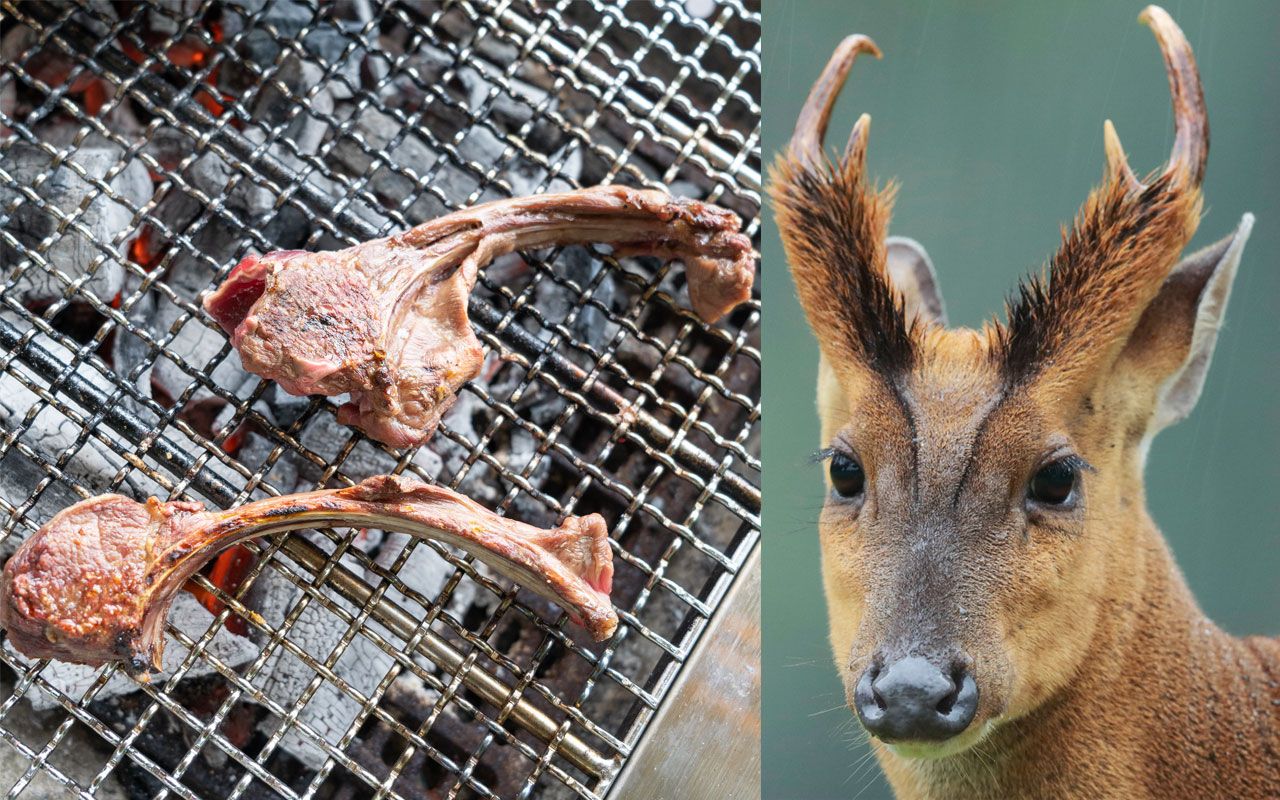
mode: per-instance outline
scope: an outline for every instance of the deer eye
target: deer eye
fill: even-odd
[[[865,474],[860,464],[854,459],[841,453],[834,453],[831,458],[829,470],[830,478],[835,491],[840,496],[846,498],[854,498],[863,493],[865,481]]]
[[[1065,504],[1073,498],[1078,478],[1078,467],[1068,459],[1062,459],[1041,467],[1034,475],[1028,487],[1028,497],[1037,503],[1056,506]]]

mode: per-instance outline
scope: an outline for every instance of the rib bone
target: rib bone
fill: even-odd
[[[205,511],[200,503],[149,499],[143,504],[119,495],[103,495],[84,500],[58,513],[15,553],[0,576],[0,621],[14,646],[25,655],[95,665],[120,660],[133,675],[162,668],[163,623],[170,605],[186,580],[226,547],[245,539],[304,528],[325,527],[363,527],[399,531],[460,547],[506,576],[565,608],[597,641],[610,637],[618,621],[608,598],[612,580],[612,559],[605,522],[598,514],[567,518],[557,529],[542,529],[501,517],[453,491],[395,476],[376,476],[350,488],[277,496],[224,511]]]

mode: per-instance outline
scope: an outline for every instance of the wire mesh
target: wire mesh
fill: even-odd
[[[249,545],[237,581],[197,577],[192,613],[170,621],[165,673],[149,684],[132,684],[112,666],[77,672],[0,649],[0,738],[23,766],[7,788],[11,798],[50,782],[83,796],[212,797],[600,797],[639,739],[758,538],[759,308],[754,301],[711,328],[685,310],[681,272],[580,247],[521,255],[485,269],[471,305],[472,320],[491,355],[427,448],[393,452],[336,423],[331,399],[289,397],[246,373],[198,301],[246,252],[347,246],[488,199],[612,181],[665,188],[732,207],[759,233],[759,7],[729,0],[697,18],[678,3],[348,2],[318,5],[310,0],[41,4],[5,0],[0,99],[0,243],[4,257],[0,303],[0,557],[67,503],[105,491],[229,504],[294,490],[346,485],[378,472],[403,472],[461,490],[500,512],[543,525],[593,510],[607,517],[614,546],[619,634],[604,644],[587,643],[555,608],[446,546],[364,531],[326,530]]]

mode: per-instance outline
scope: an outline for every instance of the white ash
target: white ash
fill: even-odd
[[[128,468],[128,462],[99,440],[86,434],[81,425],[52,405],[46,404],[9,372],[0,373],[0,428],[9,431],[23,430],[18,439],[52,464],[65,455],[66,461],[61,466],[64,478],[95,492],[112,490],[113,477],[123,470],[126,478],[118,491],[147,492],[158,488],[152,481]],[[83,364],[75,372],[76,376],[108,393],[114,390],[113,382],[97,370]],[[25,492],[5,486],[4,496],[12,502],[26,497],[35,487],[31,484]],[[60,355],[67,352],[47,337],[37,336],[36,342]],[[90,416],[63,396],[61,401],[75,408],[83,418]],[[6,476],[5,482],[24,480],[25,475],[16,474]],[[30,411],[39,405],[40,409],[28,423],[26,418]],[[43,386],[45,382],[33,378],[33,385]]]
[[[75,702],[98,680],[99,668],[51,660],[39,673],[45,680]],[[216,618],[190,594],[183,591],[174,599],[167,623],[194,641],[199,641]],[[211,656],[233,668],[246,664],[258,654],[258,648],[249,639],[233,634],[222,626],[207,644],[206,650]],[[170,678],[189,653],[171,633],[166,632],[164,670],[151,678],[153,683],[162,683]],[[98,702],[139,691],[139,684],[118,670],[93,697]],[[33,691],[27,695],[35,712],[47,711],[59,706],[54,697],[47,692]],[[216,670],[207,658],[199,657],[184,675],[184,680],[211,674]],[[35,662],[16,652],[6,638],[3,646],[10,656],[28,668]]]
[[[396,574],[406,587],[430,601],[434,603],[457,568],[446,560],[427,543],[419,542]],[[465,578],[457,583],[444,607],[455,619],[461,619],[467,609],[477,605],[491,612],[497,606],[497,596],[470,579]],[[380,566],[390,568],[414,537],[398,532],[388,532],[376,559]],[[418,609],[418,602],[409,599],[395,586],[387,590],[387,599],[405,609]],[[491,578],[496,577],[478,560],[475,564],[477,570]],[[456,555],[462,555],[457,551],[452,551]]]
[[[11,449],[0,458],[0,497],[17,508],[29,501],[42,481],[48,481],[33,505],[24,513],[27,519],[42,523],[64,508],[82,499],[63,481],[53,480],[49,472],[17,450]],[[28,528],[15,526],[6,533],[0,529],[0,564],[8,559],[30,532]]]
[[[360,703],[329,681],[323,681],[299,715],[299,719],[335,746],[351,726],[360,710]],[[314,660],[324,662],[339,644],[350,626],[312,597],[289,630],[288,639]],[[283,647],[277,646],[253,682],[271,699],[286,708],[295,706],[316,674],[312,668]],[[392,665],[393,659],[364,635],[356,634],[332,667],[333,672],[355,690],[366,696],[373,691]],[[304,593],[276,570],[268,567],[251,588],[249,606],[257,609],[270,628],[278,629]],[[319,769],[327,757],[325,752],[309,738],[291,730],[281,740],[281,747],[311,769]],[[332,543],[319,533],[294,533],[304,536],[327,551],[332,551]],[[375,586],[379,579],[347,560],[346,565],[356,571],[365,582]],[[270,716],[262,722],[264,734],[270,735],[280,723],[279,717]],[[328,592],[326,596],[354,617],[359,610]],[[366,547],[357,534],[356,547]]]
[[[361,177],[375,169],[370,179],[371,189],[376,195],[391,197],[398,203],[412,187],[412,181],[388,168],[387,161],[398,168],[406,168],[420,177],[425,176],[437,159],[437,154],[418,132],[405,129],[401,122],[392,115],[373,107],[367,107],[360,112],[353,126],[338,137],[329,154],[328,160],[342,172],[352,177]],[[382,153],[385,158],[376,161],[370,153]],[[401,139],[393,146],[389,146],[396,137]],[[390,180],[390,185],[382,186]]]
[[[49,760],[80,786],[88,786],[105,762],[109,748],[102,739],[82,723],[70,727]],[[3,718],[7,733],[37,751],[47,743],[54,728],[63,722],[67,714],[38,715],[21,702]],[[0,790],[7,791],[31,765],[31,761],[14,747],[0,747]],[[39,770],[21,794],[22,800],[65,800],[68,790],[45,772]],[[92,796],[97,800],[130,800],[117,775],[108,776]],[[15,693],[15,683],[8,674],[0,674],[0,696],[11,698]],[[32,685],[24,691],[26,696],[39,696],[40,690]]]
[[[360,436],[349,453],[338,464],[337,457],[350,440],[358,435],[355,429],[338,424],[332,413],[324,411],[315,415],[308,421],[300,439],[302,445],[318,455],[328,464],[336,465],[342,474],[356,482],[372,476],[392,473],[398,462],[397,458],[371,441]],[[310,461],[299,459],[298,470],[303,479],[314,482],[321,478],[321,468]]]
[[[48,152],[26,143],[17,143],[0,156],[0,167],[14,179],[0,185],[0,210],[19,202],[11,214],[0,211],[0,225],[26,249],[38,252],[44,240],[52,240],[42,255],[50,268],[60,271],[70,282],[91,273],[83,287],[105,302],[110,302],[122,287],[124,269],[121,262],[134,216],[126,203],[138,208],[150,198],[153,189],[146,168],[135,159],[106,183],[118,199],[113,199],[83,178],[66,162],[54,167]],[[124,149],[99,139],[71,151],[65,160],[81,167],[90,178],[101,180],[124,159]],[[62,295],[67,286],[42,266],[30,264],[12,290],[26,302],[49,301]],[[36,205],[15,187],[32,187],[44,202],[59,209],[65,217],[74,217],[78,224],[59,230],[63,223],[56,215]],[[0,240],[0,258],[6,266],[16,266],[29,257],[6,240]],[[83,213],[77,210],[92,196]]]
[[[151,4],[146,13],[147,26],[152,31],[169,37],[179,32],[180,24],[196,18],[203,4],[203,0],[151,0]]]

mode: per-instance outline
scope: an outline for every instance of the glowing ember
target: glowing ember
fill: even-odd
[[[220,590],[229,594],[234,592],[245,578],[256,562],[255,554],[243,545],[235,545],[222,553],[214,560],[206,576],[211,583]],[[225,603],[215,595],[193,581],[189,581],[185,587],[211,614],[218,615],[225,607]],[[233,614],[228,617],[225,624],[228,630],[240,636],[249,636],[249,625],[242,617]]]
[[[153,228],[149,225],[144,225],[140,228],[138,236],[131,241],[128,247],[128,259],[149,272],[159,265],[165,253],[167,248],[156,242],[156,237]]]

